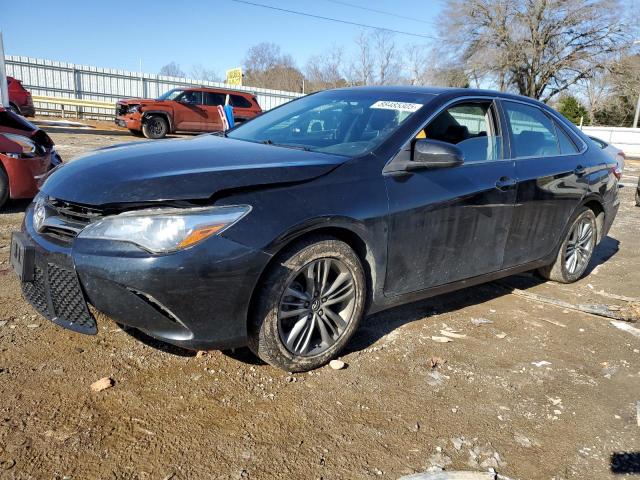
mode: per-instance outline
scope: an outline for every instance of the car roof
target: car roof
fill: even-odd
[[[255,96],[255,93],[250,91],[243,91],[237,90],[221,87],[201,87],[195,86],[193,87],[177,87],[186,90],[196,91],[211,92],[215,92],[213,93],[222,92],[232,94],[242,95]]]
[[[452,97],[461,96],[488,96],[523,101],[538,105],[544,105],[543,103],[530,97],[487,89],[462,88],[430,86],[360,86],[356,87],[348,87],[336,89],[337,90],[354,90],[375,93],[398,93],[421,94],[431,96],[437,96],[444,95]]]

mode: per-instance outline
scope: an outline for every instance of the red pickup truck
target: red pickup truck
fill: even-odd
[[[119,126],[127,128],[135,135],[143,135],[148,138],[157,139],[178,131],[189,132],[212,132],[222,130],[222,122],[219,111],[217,106],[232,105],[235,122],[240,123],[261,114],[262,110],[253,94],[246,92],[222,89],[203,88],[179,88],[171,90],[157,99],[131,99],[118,101],[116,105],[116,116],[115,123]]]

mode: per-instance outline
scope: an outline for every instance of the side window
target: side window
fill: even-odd
[[[557,122],[554,121],[554,123],[558,137],[560,152],[562,155],[567,154],[578,153],[578,149],[575,144],[568,135]]]
[[[454,105],[441,113],[427,125],[417,138],[433,139],[453,144],[459,147],[465,155],[465,163],[471,163],[502,159],[501,149],[502,141],[491,101],[482,102],[465,102]]]
[[[195,105],[202,105],[202,91],[194,91],[188,90],[183,92],[180,96],[175,99],[182,103],[190,104]]]
[[[544,114],[539,108],[521,103],[508,101],[502,101],[507,115],[512,136],[512,153],[514,157],[547,157],[559,155],[560,153],[556,131],[551,119]]]
[[[224,106],[226,99],[226,95],[221,93],[209,92],[204,92],[205,101],[205,105],[212,106],[217,106],[221,105]]]
[[[251,108],[252,106],[251,102],[244,97],[239,95],[233,95],[233,93],[230,97],[230,102],[233,107],[244,108]]]

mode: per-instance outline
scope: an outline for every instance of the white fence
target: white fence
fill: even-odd
[[[627,157],[640,158],[640,128],[606,127],[582,127],[584,133],[598,138],[623,150]]]
[[[268,110],[303,95],[299,93],[249,87],[231,87],[223,83],[165,76],[90,66],[77,65],[69,63],[18,56],[5,56],[7,74],[22,81],[23,85],[34,95],[81,99],[115,103],[118,99],[131,98],[155,98],[172,88],[200,86],[235,89],[254,93],[263,110]],[[86,117],[113,117],[115,109],[78,107]],[[35,102],[39,114],[59,110],[59,105]]]

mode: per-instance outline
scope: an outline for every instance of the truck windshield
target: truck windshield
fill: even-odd
[[[228,133],[228,137],[246,141],[298,148],[306,150],[348,156],[359,156],[372,151],[392,135],[432,97],[426,94],[359,90],[333,90],[315,94],[293,101],[239,126]]]
[[[163,94],[163,95],[157,98],[157,100],[173,100],[185,91],[182,89],[173,89]]]

